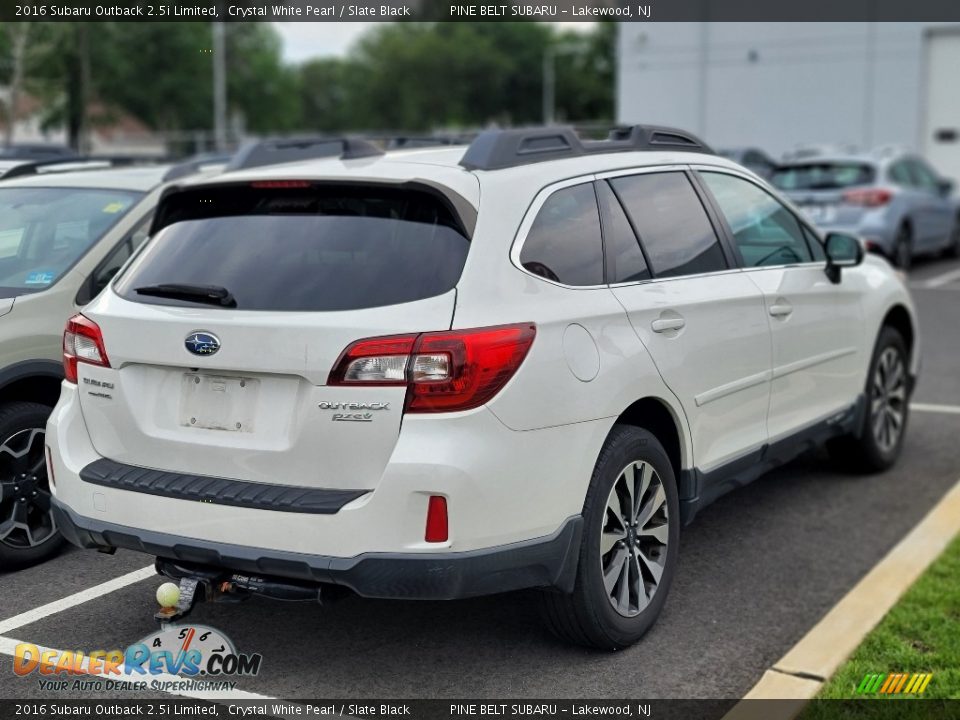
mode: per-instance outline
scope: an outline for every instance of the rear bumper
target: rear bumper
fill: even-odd
[[[81,548],[124,548],[163,558],[232,571],[345,586],[366,598],[444,600],[486,595],[532,587],[554,587],[567,592],[572,591],[582,530],[582,516],[569,517],[551,536],[480,550],[438,553],[366,553],[351,559],[274,550],[185,538],[125,526],[81,516],[54,498],[53,512],[59,528],[68,541]]]

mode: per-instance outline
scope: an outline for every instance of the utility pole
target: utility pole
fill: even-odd
[[[23,85],[26,60],[27,42],[30,29],[30,22],[7,24],[11,42],[12,70],[7,107],[7,122],[4,138],[4,145],[8,146],[12,144],[17,120],[20,93]]]
[[[543,78],[542,91],[542,116],[544,126],[551,126],[554,122],[555,96],[555,52],[552,45],[548,45],[544,52],[543,57],[542,74]]]
[[[582,46],[570,43],[555,45],[549,44],[544,51],[542,65],[542,111],[543,123],[548,126],[553,124],[555,120],[556,68],[556,56],[561,55],[574,55],[582,51]]]
[[[214,130],[215,150],[224,151],[227,145],[227,104],[225,26],[220,22],[212,22],[213,50],[213,85],[214,107]]]

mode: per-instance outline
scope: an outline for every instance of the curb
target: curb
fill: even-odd
[[[751,706],[750,700],[791,699],[799,702],[778,704],[779,711],[771,714],[772,705],[765,705],[766,720],[792,720],[862,642],[864,638],[883,618],[902,596],[940,555],[957,534],[960,527],[960,480],[959,480],[913,529],[894,546],[807,634],[767,671],[745,697],[724,716],[723,720],[745,720],[756,717],[756,708]]]

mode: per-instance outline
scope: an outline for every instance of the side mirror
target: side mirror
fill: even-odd
[[[835,284],[840,282],[842,267],[854,267],[862,263],[864,256],[864,250],[863,245],[858,237],[844,233],[832,232],[827,234],[824,245],[827,258],[826,275]]]
[[[949,179],[942,179],[938,181],[938,187],[940,194],[944,197],[949,197],[953,192],[955,188],[955,182]]]

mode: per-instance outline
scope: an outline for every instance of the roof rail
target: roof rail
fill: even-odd
[[[484,131],[476,137],[461,160],[460,165],[469,170],[494,170],[553,160],[596,154],[642,151],[675,150],[713,154],[713,150],[694,135],[681,130],[665,127],[636,125],[617,127],[611,130],[606,140],[581,140],[573,128],[564,126]]]
[[[158,158],[139,158],[124,156],[106,156],[88,155],[71,158],[59,158],[48,160],[31,160],[24,162],[20,162],[5,171],[0,170],[0,178],[5,180],[26,175],[38,175],[42,173],[67,172],[79,172],[83,170],[101,170],[114,167],[123,167],[140,163],[147,164],[154,164],[158,162]],[[0,160],[0,164],[6,161]]]
[[[225,169],[229,171],[304,160],[336,157],[345,160],[383,155],[383,151],[371,142],[361,138],[318,136],[317,137],[264,139],[247,144],[236,153]]]
[[[181,162],[171,167],[164,175],[162,181],[168,182],[188,176],[198,172],[209,166],[226,166],[231,162],[233,155],[229,153],[204,153],[192,157]]]

